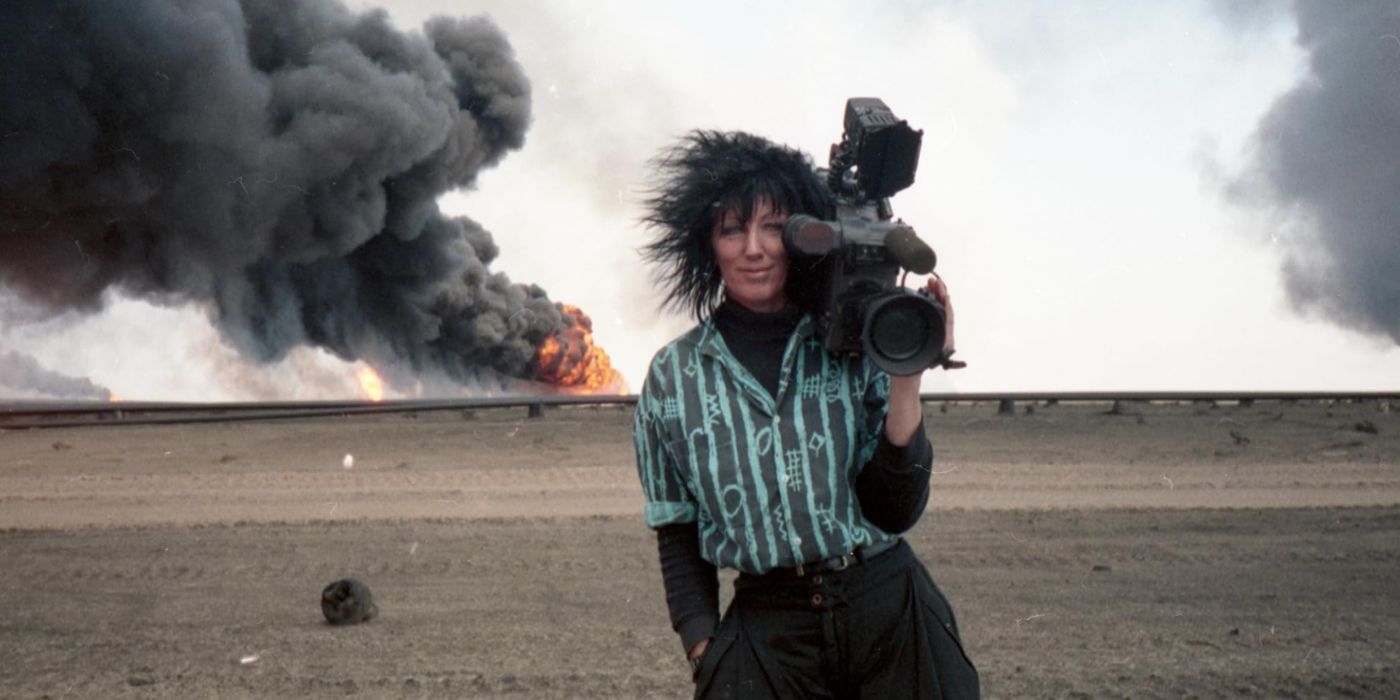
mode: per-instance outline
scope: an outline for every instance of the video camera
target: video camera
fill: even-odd
[[[892,375],[915,375],[934,365],[957,366],[944,351],[946,310],[924,289],[914,293],[897,282],[901,268],[917,274],[931,274],[936,264],[936,254],[905,222],[894,220],[888,198],[913,183],[923,134],[900,119],[878,98],[849,98],[846,103],[842,141],[832,146],[826,180],[836,202],[836,219],[828,222],[809,215],[792,215],[784,227],[783,240],[789,255],[811,258],[826,257],[832,261],[824,292],[825,306],[817,321],[828,351],[867,354],[877,366]]]

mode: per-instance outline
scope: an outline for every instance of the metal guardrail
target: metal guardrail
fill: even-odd
[[[562,394],[446,399],[379,401],[239,402],[215,403],[144,402],[93,402],[18,401],[0,402],[0,429],[9,430],[68,427],[200,423],[476,409],[526,407],[528,417],[540,417],[545,407],[596,405],[635,405],[637,395],[566,395]],[[1122,401],[1169,402],[1338,401],[1400,401],[1400,390],[1392,391],[1315,391],[1293,392],[1271,391],[1175,391],[923,393],[920,398],[925,402],[996,402],[1002,405],[1031,402],[1087,402],[1110,403]]]

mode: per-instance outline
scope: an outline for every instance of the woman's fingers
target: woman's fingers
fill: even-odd
[[[946,316],[945,325],[945,334],[944,351],[955,348],[954,337],[954,312],[949,291],[945,282],[938,275],[932,275],[926,284],[926,288],[944,308]]]

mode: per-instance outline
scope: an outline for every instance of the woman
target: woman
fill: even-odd
[[[977,697],[978,675],[962,650],[951,608],[900,535],[917,521],[927,501],[933,451],[923,429],[918,375],[890,378],[862,357],[832,355],[816,336],[813,315],[821,267],[788,258],[780,237],[787,217],[798,212],[830,218],[833,205],[809,159],[800,152],[749,134],[696,131],[657,161],[660,180],[644,220],[658,233],[645,254],[658,265],[666,303],[691,311],[700,324],[656,353],[638,401],[635,439],[647,524],[656,530],[670,616],[692,666],[696,698]],[[719,616],[717,567],[736,568],[735,597],[722,620]],[[935,278],[927,288],[948,308],[948,347],[954,334],[947,289]]]

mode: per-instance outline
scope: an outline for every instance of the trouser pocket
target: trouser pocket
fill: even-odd
[[[701,658],[693,678],[695,685],[695,698],[722,697],[711,693],[719,667],[736,641],[736,631],[738,627],[734,618],[738,611],[731,609],[721,621]]]
[[[933,654],[937,676],[945,698],[980,697],[980,685],[977,671],[962,643],[952,608],[947,599],[922,567],[918,567],[915,584],[928,640]]]

